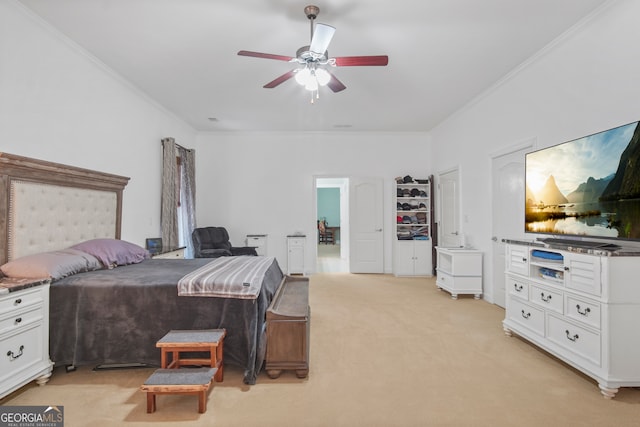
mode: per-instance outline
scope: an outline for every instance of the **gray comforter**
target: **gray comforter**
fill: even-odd
[[[71,365],[141,363],[153,365],[160,365],[160,351],[154,344],[171,329],[198,329],[227,328],[224,346],[224,363],[242,367],[244,371],[244,383],[254,384],[264,361],[266,345],[265,323],[266,311],[283,277],[283,273],[275,260],[267,271],[261,291],[256,300],[207,297],[177,296],[177,283],[183,276],[207,263],[210,259],[175,260],[171,259],[150,259],[134,265],[121,266],[114,269],[77,274],[54,282],[51,286],[50,313],[50,356],[56,365]]]

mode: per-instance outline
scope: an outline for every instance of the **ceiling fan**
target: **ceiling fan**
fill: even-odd
[[[312,92],[312,103],[314,92],[318,96],[318,86],[327,86],[334,92],[339,92],[346,89],[345,85],[336,78],[326,67],[355,66],[386,66],[388,62],[388,55],[366,56],[329,57],[327,50],[329,44],[335,32],[335,27],[319,23],[314,27],[314,21],[320,12],[319,7],[312,5],[304,7],[304,13],[310,21],[311,37],[310,45],[299,48],[295,57],[242,50],[237,55],[285,61],[298,64],[298,67],[289,71],[263,86],[265,88],[274,88],[293,77],[299,84],[304,85],[306,89]]]

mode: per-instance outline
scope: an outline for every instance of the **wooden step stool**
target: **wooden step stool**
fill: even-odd
[[[222,382],[224,377],[223,360],[223,352],[224,338],[226,335],[226,329],[210,329],[208,330],[172,330],[168,333],[156,343],[156,347],[161,348],[161,368],[168,369],[180,368],[182,366],[193,366],[202,365],[217,368],[217,372],[215,376],[215,381]],[[180,354],[189,352],[210,352],[210,358],[185,358]],[[168,356],[170,353],[172,356],[170,362]]]
[[[161,394],[193,394],[198,396],[198,413],[206,413],[207,393],[218,368],[194,368],[192,369],[157,369],[145,382],[141,387],[141,390],[147,392],[147,413],[153,413],[156,409],[156,395]]]

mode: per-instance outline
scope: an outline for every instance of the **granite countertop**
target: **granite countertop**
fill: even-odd
[[[49,278],[16,278],[2,277],[0,280],[0,295],[6,294],[33,287],[51,283]]]
[[[516,244],[528,246],[543,247],[545,247],[544,243],[538,241],[532,240],[507,239],[502,239],[502,242],[508,244]]]
[[[502,239],[504,243],[561,250],[570,252],[601,256],[640,256],[640,247],[627,247],[615,244],[603,242],[586,241],[567,239],[544,239],[538,240]]]

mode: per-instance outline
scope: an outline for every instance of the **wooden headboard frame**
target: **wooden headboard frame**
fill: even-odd
[[[9,220],[11,209],[11,194],[12,182],[17,181],[39,184],[51,185],[61,187],[112,192],[116,194],[116,201],[115,238],[120,238],[121,229],[123,189],[131,178],[66,165],[0,152],[0,264],[7,262],[9,258]]]

